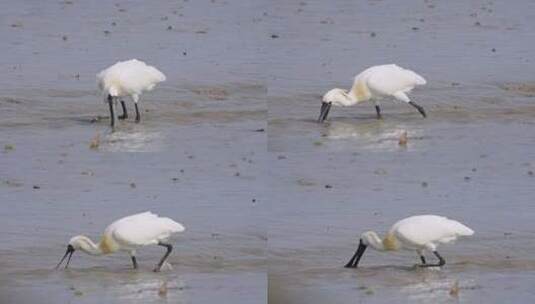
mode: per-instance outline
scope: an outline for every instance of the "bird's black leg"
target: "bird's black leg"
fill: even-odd
[[[425,264],[419,266],[421,267],[440,267],[446,264],[445,259],[436,251],[432,251],[439,260],[440,261],[436,264]]]
[[[426,264],[426,260],[424,256],[422,255],[420,255],[420,258],[423,266],[424,265]]]
[[[114,107],[113,102],[113,98],[110,94],[108,97],[109,108],[110,110],[110,115],[111,127],[114,128],[115,122]]]
[[[376,104],[375,107],[377,115],[377,119],[381,119],[382,118],[380,106]]]
[[[138,268],[138,266],[136,258],[133,254],[131,257],[133,265],[133,268],[136,269]]]
[[[173,248],[173,245],[160,242],[157,244],[160,246],[166,247],[167,249],[167,251],[159,262],[154,270],[154,272],[158,272],[160,271],[163,264],[166,260],[170,254]]]
[[[417,109],[424,118],[426,117],[426,113],[424,109],[419,105],[412,101],[410,101],[409,104]]]
[[[123,110],[123,114],[122,115],[118,117],[118,119],[123,120],[128,118],[128,116],[126,106],[124,101],[123,100],[119,101],[121,102],[122,110]]]
[[[140,122],[140,114],[137,102],[135,104],[136,116],[135,122],[136,120],[136,122]]]

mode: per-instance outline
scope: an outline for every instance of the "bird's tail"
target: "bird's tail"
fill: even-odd
[[[423,77],[418,74],[414,72],[409,70],[410,71],[416,85],[425,85],[427,82]]]
[[[148,66],[148,72],[151,76],[151,77],[156,83],[158,82],[162,82],[166,80],[166,76],[160,71],[154,67],[152,66]]]
[[[452,221],[452,223],[455,227],[455,229],[456,233],[460,236],[470,236],[474,234],[474,231],[468,227],[461,223],[456,221]]]

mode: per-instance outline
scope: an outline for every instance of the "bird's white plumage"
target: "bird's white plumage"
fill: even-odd
[[[335,105],[342,106],[349,106],[372,99],[378,99],[389,96],[402,101],[409,102],[410,100],[406,94],[412,90],[415,86],[426,84],[426,80],[421,76],[411,70],[405,69],[394,64],[373,66],[356,75],[350,92],[340,89],[332,89],[323,96],[323,102],[331,102]]]
[[[133,247],[156,244],[160,241],[165,241],[174,233],[182,232],[186,229],[181,224],[176,222],[169,218],[159,216],[150,212],[141,213],[122,218],[109,225],[105,230],[104,235],[109,236],[124,249],[129,249]]]
[[[432,215],[420,215],[406,218],[401,220],[394,224],[390,230],[389,234],[391,234],[399,241],[401,246],[406,249],[425,249],[434,251],[439,243],[447,243],[455,241],[459,236],[470,236],[475,232],[466,226],[457,221],[442,216]]]
[[[168,265],[166,260],[174,247],[166,241],[171,237],[171,235],[185,230],[185,227],[169,218],[159,216],[150,212],[143,212],[119,219],[110,224],[105,230],[99,243],[95,244],[91,239],[83,235],[76,236],[70,239],[66,252],[64,256],[56,267],[60,266],[68,255],[68,259],[65,268],[68,267],[71,257],[75,250],[79,250],[92,255],[103,255],[113,253],[120,250],[128,252],[131,257],[134,268],[137,268],[136,249],[141,246],[154,245],[159,245],[167,249],[166,253],[157,265],[154,271],[159,271],[164,264]]]
[[[157,84],[166,80],[166,76],[156,68],[147,64],[139,60],[133,59],[131,60],[118,62],[97,74],[97,82],[101,91],[114,97],[121,96],[131,96],[134,101],[137,102],[142,92],[147,91],[151,91],[155,86]]]
[[[394,64],[390,64],[388,65],[382,65],[369,68],[355,78],[355,82],[364,82],[372,93],[372,97],[389,96],[389,95],[394,96],[397,92],[408,93],[417,85],[425,85],[426,81],[423,77],[410,70],[402,68]]]

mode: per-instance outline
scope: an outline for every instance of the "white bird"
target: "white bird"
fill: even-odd
[[[91,255],[103,255],[113,253],[117,251],[127,251],[131,257],[134,269],[137,269],[136,253],[136,249],[143,246],[152,245],[157,245],[166,247],[167,251],[154,270],[155,272],[159,271],[174,247],[167,242],[171,235],[185,230],[184,226],[176,222],[169,218],[159,216],[150,212],[144,212],[137,214],[125,217],[115,221],[106,228],[99,243],[95,244],[92,240],[85,236],[79,235],[71,238],[68,244],[66,253],[56,267],[56,269],[60,266],[67,256],[70,255],[64,268],[68,267],[71,257],[75,250],[79,249],[84,252]]]
[[[99,88],[106,96],[106,100],[109,105],[111,121],[111,126],[114,127],[116,118],[120,119],[124,119],[128,118],[125,103],[121,98],[121,103],[123,111],[123,115],[116,117],[116,113],[115,108],[118,98],[128,96],[134,101],[136,113],[136,122],[140,122],[140,113],[138,107],[138,102],[141,94],[145,91],[151,91],[158,83],[166,80],[166,76],[156,68],[136,59],[118,62],[97,74],[97,81]]]
[[[330,90],[323,96],[321,109],[318,122],[322,122],[327,118],[331,105],[340,106],[351,106],[366,101],[371,100],[374,102],[377,114],[377,118],[381,119],[381,111],[378,100],[387,97],[393,97],[397,100],[403,101],[413,106],[420,112],[423,117],[427,117],[423,107],[410,100],[407,95],[416,85],[425,85],[426,81],[423,77],[410,70],[402,68],[393,64],[375,66],[368,68],[356,76],[352,87],[350,91],[337,88]]]
[[[383,240],[375,232],[371,231],[364,232],[361,236],[358,249],[345,267],[350,268],[356,268],[367,246],[379,251],[396,251],[401,249],[414,250],[419,254],[422,263],[420,267],[426,267],[443,266],[445,262],[444,258],[437,251],[437,246],[442,243],[447,243],[454,242],[459,236],[469,236],[474,234],[473,230],[457,221],[449,219],[445,217],[434,215],[421,215],[417,216],[412,216],[399,221],[393,225]],[[437,264],[427,264],[423,252],[430,251],[440,260]]]

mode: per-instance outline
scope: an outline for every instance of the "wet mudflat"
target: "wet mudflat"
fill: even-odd
[[[274,303],[428,303],[475,302],[481,299],[493,303],[526,301],[535,297],[530,287],[535,281],[535,261],[532,256],[535,210],[532,206],[534,181],[533,124],[535,115],[532,90],[534,66],[527,53],[535,49],[527,37],[535,24],[521,8],[532,5],[524,1],[516,7],[488,1],[443,4],[433,1],[417,1],[400,4],[385,1],[339,2],[302,1],[273,9],[273,14],[285,24],[272,29],[277,35],[279,61],[273,59],[271,76],[268,80],[268,143],[272,208],[269,224],[269,299]],[[390,254],[367,251],[358,269],[342,268],[357,248],[360,233],[371,229],[385,234],[395,221],[414,214],[440,214],[460,221],[477,231],[473,237],[439,249],[449,264],[442,270],[414,268],[419,259],[413,251]],[[317,125],[322,93],[332,88],[349,88],[354,75],[369,65],[395,63],[421,73],[429,84],[416,90],[410,96],[425,108],[429,115],[425,120],[410,106],[383,100],[383,120],[377,120],[371,103],[344,109],[333,107],[325,124]],[[406,131],[407,139],[400,144],[400,138]]]
[[[258,74],[254,33],[259,29],[246,16],[254,15],[255,4],[239,5],[206,1],[193,3],[159,2],[148,5],[139,1],[100,3],[64,1],[41,3],[10,3],[0,14],[4,56],[0,60],[1,77],[0,109],[0,194],[2,205],[0,228],[0,303],[156,303],[213,303],[222,299],[235,303],[265,303],[267,278],[265,263],[266,234],[260,214],[264,201],[265,133],[256,131],[266,127],[265,87]],[[128,255],[120,253],[105,257],[92,257],[76,251],[69,270],[53,270],[71,236],[83,233],[97,241],[104,228],[117,218],[147,210],[172,218],[186,225],[186,231],[174,239],[174,251],[169,260],[174,269],[155,274],[150,271],[164,252],[157,246],[138,250],[139,271],[132,270]],[[137,125],[132,119],[120,122],[115,133],[110,131],[107,107],[96,88],[95,74],[116,60],[137,58],[159,67],[169,80],[141,98],[142,121]],[[240,33],[246,21],[249,27],[242,34],[223,37],[223,33]],[[126,102],[131,114],[134,105]],[[238,65],[236,73],[228,72]]]

